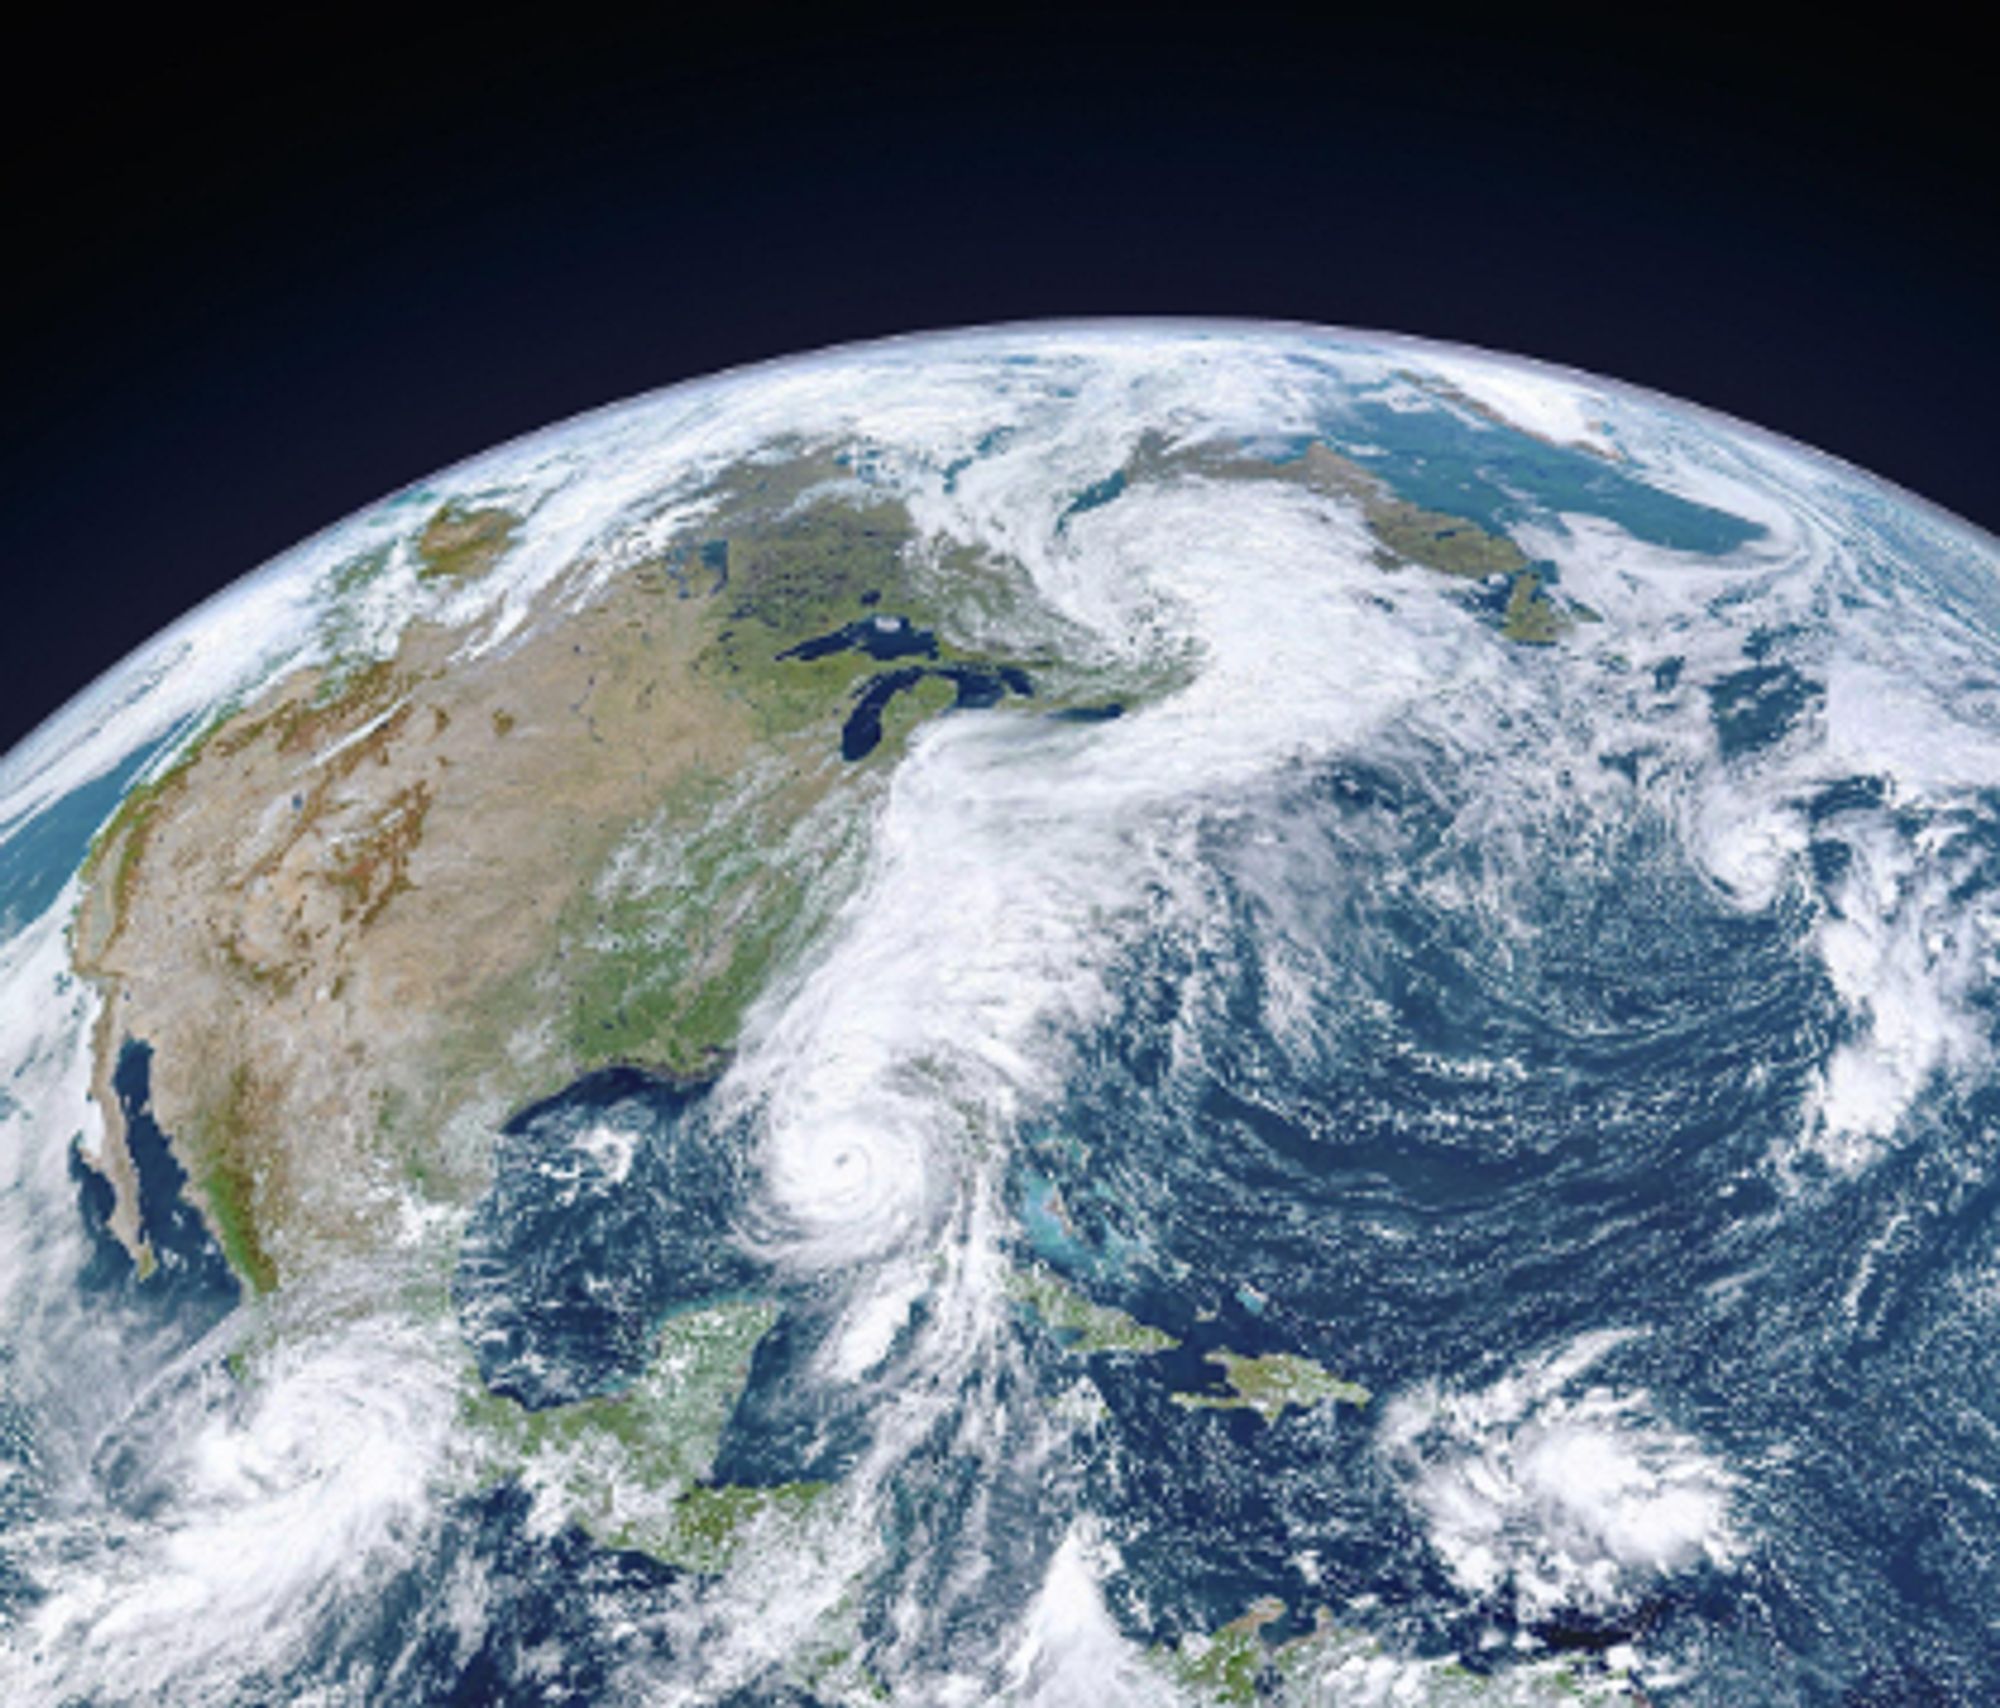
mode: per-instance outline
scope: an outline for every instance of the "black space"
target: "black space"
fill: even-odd
[[[2000,376],[2000,267],[1984,60],[1969,40],[1899,28],[1783,42],[1678,11],[1653,28],[1591,20],[1319,10],[1309,28],[1259,8],[1012,10],[1007,23],[741,6],[632,26],[560,6],[451,29],[390,14],[230,29],[159,16],[136,32],[80,11],[35,55],[16,53],[1,121],[9,203],[0,302],[0,561],[8,577],[0,749],[192,602],[353,508],[459,458],[582,409],[732,364],[872,335],[1018,317],[1127,313],[1267,316],[1423,333],[1553,359],[1689,397],[1820,445],[2000,530],[1987,409]]]

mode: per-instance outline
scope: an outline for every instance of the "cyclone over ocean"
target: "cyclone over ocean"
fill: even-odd
[[[1859,470],[1681,403],[1507,357],[1362,333],[1255,324],[1110,322],[1000,328],[851,347],[666,391],[534,435],[388,497],[236,584],[94,685],[0,763],[0,1695],[21,1703],[1974,1703],[2000,1682],[2000,1060],[2000,548]]]

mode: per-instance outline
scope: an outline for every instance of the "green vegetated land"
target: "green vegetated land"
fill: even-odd
[[[1046,1266],[1036,1263],[1009,1272],[1009,1290],[1015,1299],[1034,1313],[1068,1351],[1081,1356],[1109,1353],[1153,1354],[1180,1346],[1179,1338],[1139,1321],[1123,1311],[1091,1302]]]
[[[1207,1354],[1207,1362],[1221,1366],[1229,1389],[1228,1393],[1175,1392],[1172,1400],[1186,1409],[1253,1410],[1268,1424],[1276,1422],[1288,1407],[1307,1409],[1332,1401],[1365,1406],[1372,1396],[1365,1386],[1335,1377],[1312,1359],[1285,1353],[1245,1356],[1224,1349]]]
[[[1550,566],[1532,564],[1514,541],[1466,517],[1427,508],[1395,496],[1378,474],[1316,440],[1295,456],[1275,458],[1251,456],[1231,447],[1204,445],[1170,448],[1158,436],[1143,437],[1116,486],[1102,481],[1086,495],[1101,504],[1142,480],[1194,475],[1229,481],[1285,481],[1353,503],[1377,542],[1384,567],[1410,564],[1470,582],[1505,582],[1508,598],[1496,621],[1504,638],[1522,645],[1542,646],[1556,643],[1580,621],[1596,620],[1596,612],[1548,593]]]
[[[419,579],[471,580],[484,574],[512,547],[520,530],[521,518],[499,506],[469,506],[455,500],[440,507],[414,541]]]
[[[651,821],[633,831],[596,884],[576,897],[565,918],[565,1033],[578,1061],[646,1060],[684,1077],[714,1073],[733,1046],[749,1004],[828,917],[858,861],[869,805],[918,726],[954,704],[955,686],[934,675],[897,694],[883,710],[881,743],[858,763],[840,758],[841,731],[857,697],[875,677],[899,664],[1027,671],[1036,694],[1003,703],[1031,714],[1114,697],[1131,704],[1164,685],[1096,675],[1061,658],[1022,578],[962,551],[929,559],[902,504],[862,490],[833,459],[809,459],[736,473],[722,483],[723,502],[691,541],[643,569],[657,598],[696,603],[703,637],[694,668],[700,683],[746,709],[754,741],[732,769],[689,776],[672,788]],[[884,663],[856,646],[801,658],[795,649],[877,615],[935,637],[935,653]],[[986,625],[1011,623],[1025,644],[1003,657],[953,640],[959,613],[970,607]]]
[[[672,1315],[660,1328],[648,1368],[621,1393],[533,1411],[474,1385],[464,1403],[465,1415],[484,1443],[487,1476],[531,1475],[540,1486],[556,1490],[566,1516],[607,1546],[642,1550],[675,1565],[710,1574],[725,1570],[751,1535],[794,1535],[832,1485],[804,1481],[772,1486],[715,1485],[706,1481],[727,1419],[741,1393],[755,1346],[776,1320],[776,1307],[762,1301],[726,1301]]]
[[[220,1240],[245,1279],[267,1289],[387,1230],[367,1207],[390,1199],[346,1189],[380,1161],[427,1195],[457,1201],[481,1188],[481,1158],[444,1134],[466,1098],[527,1102],[597,1064],[629,1062],[688,1079],[713,1075],[735,1047],[747,1010],[827,919],[858,873],[873,804],[915,731],[954,702],[953,684],[927,677],[887,701],[873,750],[843,758],[843,725],[885,663],[862,648],[794,651],[877,614],[934,639],[922,665],[1013,672],[1003,710],[1033,716],[1074,704],[1137,703],[1166,684],[1096,671],[1065,656],[1077,638],[1041,606],[1019,566],[918,537],[903,505],[866,486],[838,457],[796,449],[724,471],[686,531],[606,575],[607,540],[558,573],[507,650],[469,656],[443,614],[411,617],[393,636],[362,614],[395,550],[380,544],[327,572],[319,634],[333,653],[222,710],[158,779],[132,790],[91,850],[77,938],[79,968],[119,997],[122,1021],[160,1051],[159,1097]],[[408,541],[420,581],[471,587],[521,543],[524,519],[503,505],[452,500],[418,521]],[[112,1166],[122,1238],[135,1239],[129,1167]],[[119,1039],[95,1041],[103,1078]]]
[[[1289,1610],[1282,1599],[1268,1595],[1252,1602],[1243,1614],[1210,1633],[1194,1633],[1149,1651],[1150,1662],[1195,1701],[1220,1704],[1321,1703],[1332,1680],[1351,1687],[1364,1681],[1382,1700],[1426,1708],[1468,1708],[1504,1704],[1517,1708],[1635,1700],[1627,1679],[1617,1672],[1561,1658],[1521,1659],[1476,1671],[1449,1655],[1423,1659],[1391,1655],[1373,1633],[1340,1623],[1326,1607],[1315,1610],[1312,1627],[1299,1635],[1275,1637]]]

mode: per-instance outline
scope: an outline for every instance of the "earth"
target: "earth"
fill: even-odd
[[[395,494],[230,587],[53,716],[0,764],[0,1689],[8,1703],[1376,1703],[1937,1704],[1993,1701],[2000,1669],[2000,551],[1992,539],[1837,461],[1681,403],[1523,361],[1384,336],[1280,326],[1135,322],[1010,328],[883,342],[721,376],[556,426]]]

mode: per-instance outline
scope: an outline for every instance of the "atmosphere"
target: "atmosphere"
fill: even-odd
[[[655,1703],[1149,1708],[1983,1703],[2000,1668],[1994,1197],[2000,914],[1994,541],[1847,466],[1646,391],[1446,344],[1243,321],[1106,319],[884,339],[696,381],[517,440],[365,507],[151,641],[0,762],[0,1697],[12,1703]]]
[[[17,737],[193,602],[359,507],[504,440],[673,381],[858,338],[1025,318],[1123,314],[1248,316],[1420,334],[1558,362],[1721,409],[1850,460],[1992,529],[2000,520],[1982,415],[2000,380],[1992,306],[2000,287],[1983,106],[1959,43],[1898,36],[1783,45],[1687,24],[1394,23],[1373,12],[1302,26],[1253,7],[1212,14],[1025,12],[1001,26],[941,14],[926,23],[738,8],[633,27],[535,17],[461,31],[397,20],[192,32],[159,20],[105,42],[79,20],[6,113],[13,248],[0,317],[0,549],[14,602],[0,677],[0,744]]]
[[[128,30],[73,7],[10,81],[8,266],[0,271],[0,1116],[0,1705],[70,1708],[1994,1708],[2000,1682],[2000,514],[1988,415],[2000,385],[1990,59],[1904,21],[1783,41],[1659,8],[1456,22],[1423,5],[1287,16],[1260,6],[932,12],[730,6],[615,25],[585,7],[437,22],[294,13],[242,30],[165,11]]]

